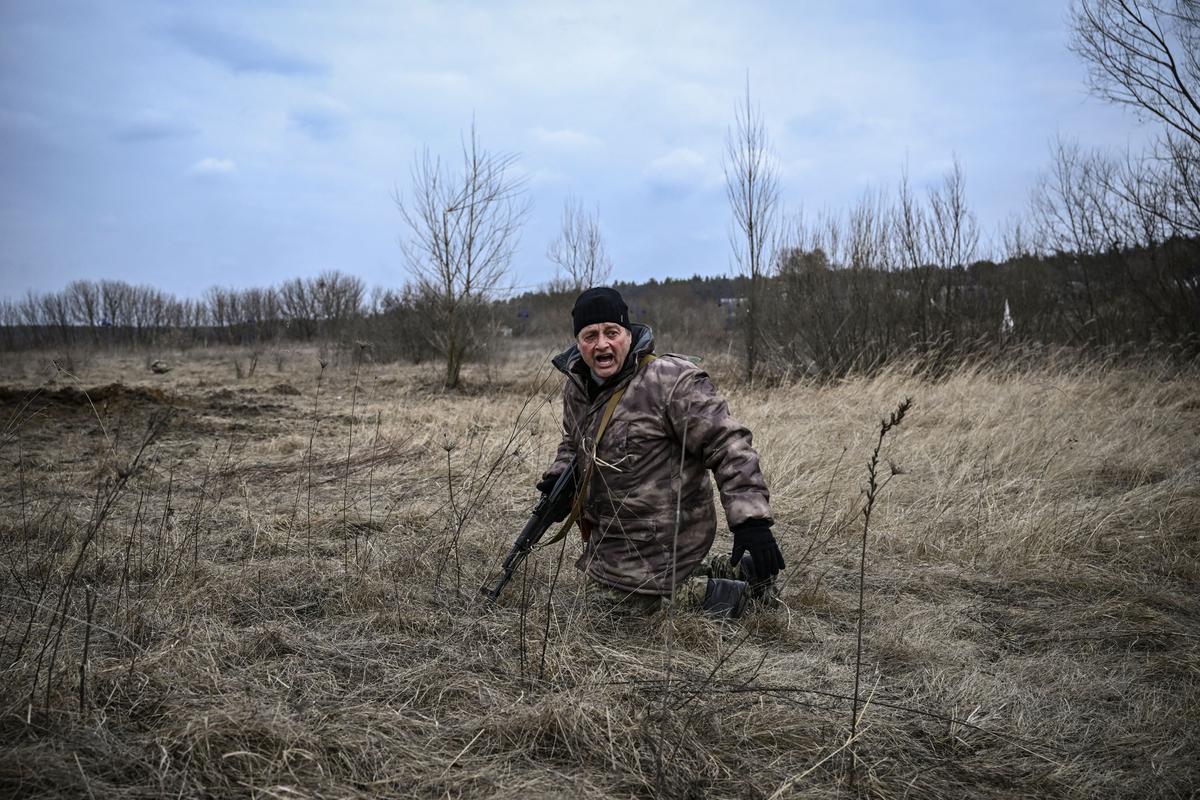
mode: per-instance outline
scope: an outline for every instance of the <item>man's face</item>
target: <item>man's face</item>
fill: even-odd
[[[583,360],[594,373],[602,379],[606,379],[617,373],[623,364],[631,346],[631,334],[629,330],[616,323],[605,322],[588,325],[578,333],[577,342]]]

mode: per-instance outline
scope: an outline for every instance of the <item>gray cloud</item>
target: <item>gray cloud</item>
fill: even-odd
[[[551,130],[543,127],[535,127],[532,132],[535,140],[542,144],[566,151],[583,151],[590,150],[603,146],[601,140],[589,134],[569,128]]]
[[[251,285],[339,265],[384,286],[403,280],[392,188],[407,190],[411,159],[423,147],[457,165],[465,130],[475,118],[486,149],[519,153],[534,207],[513,265],[521,284],[551,277],[544,247],[559,231],[562,198],[568,191],[599,207],[620,278],[720,272],[729,268],[722,163],[724,140],[748,73],[779,160],[785,205],[837,211],[857,202],[868,185],[893,187],[905,163],[917,193],[940,178],[943,159],[956,152],[966,168],[970,199],[985,229],[1026,203],[1028,186],[1047,160],[1046,143],[1057,132],[1080,135],[1085,146],[1138,147],[1144,136],[1127,115],[1086,96],[1085,71],[1065,47],[1062,1],[1023,0],[1010,4],[887,3],[844,4],[744,3],[732,15],[723,3],[642,3],[637,14],[592,4],[383,2],[333,3],[162,2],[72,3],[69,14],[58,0],[49,3],[0,3],[0,274],[0,297],[53,288],[79,276],[150,280],[175,291],[200,291],[210,282]]]
[[[709,188],[719,185],[723,179],[723,174],[719,165],[695,150],[688,147],[678,147],[652,160],[645,169],[643,173],[652,188],[658,193],[672,196]]]
[[[113,133],[113,137],[118,141],[134,143],[187,138],[195,135],[199,131],[194,125],[182,120],[178,120],[160,112],[149,110],[143,112],[130,121],[117,128]]]
[[[202,177],[229,176],[237,175],[237,164],[232,159],[215,157],[207,157],[198,161],[189,167],[188,173],[194,176]]]
[[[292,126],[316,140],[327,141],[339,138],[345,133],[347,126],[346,115],[340,110],[327,107],[317,107],[313,106],[293,110],[289,115],[289,119]]]
[[[288,76],[326,74],[329,70],[328,65],[322,61],[279,48],[267,40],[192,21],[180,21],[167,28],[167,35],[178,44],[194,54],[225,67],[236,73],[270,73]]]

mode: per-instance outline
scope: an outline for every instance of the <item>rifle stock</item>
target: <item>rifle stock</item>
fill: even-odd
[[[501,573],[495,581],[481,587],[480,592],[493,603],[525,559],[551,526],[565,519],[569,513],[576,494],[576,459],[572,458],[567,467],[559,476],[550,492],[541,495],[528,520],[513,545],[503,563]]]

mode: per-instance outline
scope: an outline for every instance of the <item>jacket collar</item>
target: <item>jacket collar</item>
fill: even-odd
[[[629,379],[637,369],[637,365],[642,356],[653,352],[653,332],[649,326],[639,323],[631,323],[632,341],[631,346],[621,370],[598,388],[602,390],[619,385]],[[568,348],[553,358],[551,364],[576,383],[586,396],[592,396],[588,389],[591,379],[587,365],[583,360],[576,343],[572,343]]]

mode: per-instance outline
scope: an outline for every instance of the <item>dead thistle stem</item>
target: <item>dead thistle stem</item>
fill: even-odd
[[[520,599],[518,609],[518,661],[520,681],[524,684],[526,677],[527,645],[526,638],[526,622],[528,603],[528,588],[529,558],[522,563]]]
[[[142,508],[146,492],[143,488],[139,494],[133,522],[130,528],[130,533],[127,540],[122,565],[122,570],[115,605],[115,614],[120,615],[123,597],[129,590],[130,577],[129,572],[133,543],[139,532]]]
[[[30,542],[24,462],[24,455],[22,441],[19,435],[21,429],[17,428],[12,435],[17,439],[18,462],[19,499],[20,506],[22,530],[22,537],[25,543],[23,555],[25,573],[30,574]],[[16,651],[12,664],[18,663],[28,640],[33,622],[36,616],[36,606],[31,609],[25,632]],[[50,572],[48,571],[42,582],[37,602],[40,603],[48,585]],[[19,586],[28,599],[23,583]],[[15,575],[15,571],[10,566],[10,573]],[[7,643],[7,630],[4,638]]]
[[[24,455],[22,442],[18,434],[17,438],[18,462],[19,497],[21,516],[22,533],[25,541],[29,542],[29,523],[27,509],[27,503],[26,486],[24,464]],[[28,547],[25,552],[26,568],[28,571]]]
[[[866,499],[863,509],[863,523],[858,582],[858,609],[857,614],[855,667],[849,742],[856,742],[859,694],[861,672],[865,577],[865,567],[870,519],[877,496],[897,472],[895,470],[879,485],[877,478],[879,457],[886,435],[894,428],[900,425],[912,404],[911,398],[904,398],[886,420],[881,421],[877,442],[868,465],[868,479]],[[857,748],[851,745],[850,778],[853,785],[857,762]]]
[[[320,370],[317,378],[313,411],[313,422],[308,443],[306,448],[304,478],[306,489],[306,555],[311,558],[312,548],[312,461],[313,444],[319,424],[319,402],[323,376],[328,362],[324,359],[320,359]]]
[[[97,597],[94,589],[90,583],[85,588],[86,625],[85,623],[83,650],[79,666],[79,708],[80,714],[85,713],[87,697],[87,671],[94,614]]]
[[[570,536],[564,536],[561,541],[559,551],[547,593],[543,630],[542,646],[537,680],[542,681],[544,677],[550,625],[554,594],[558,581],[565,554],[565,545]]]
[[[201,536],[201,531],[199,521],[199,506],[197,512],[197,518],[191,534],[180,545],[180,551],[177,563],[175,575],[180,575],[186,556],[186,549],[190,539],[193,558],[192,571],[194,575],[198,570]],[[219,510],[223,501],[226,488],[228,482],[224,480],[217,483],[215,496],[213,503],[208,512],[209,517],[215,517]],[[220,466],[217,471],[218,476],[230,474],[230,459],[235,442],[231,440],[227,446]],[[201,505],[208,492],[207,488],[210,475],[206,467],[206,473],[200,492],[199,501]],[[214,449],[219,446],[219,441]]]
[[[219,447],[219,442],[214,444],[212,453],[206,463],[199,491],[197,495],[196,504],[192,512],[192,530],[181,543],[175,571],[176,576],[182,569],[183,561],[185,556],[183,551],[191,537],[198,537],[201,514],[211,472],[212,462]],[[168,550],[166,556],[167,572],[169,575],[171,554]]]
[[[174,484],[174,466],[169,473],[164,509],[156,533],[154,547],[154,563],[153,572],[156,577],[165,573],[169,566],[169,552],[164,558],[165,536],[173,514],[172,505],[172,499]],[[144,596],[144,584],[142,582],[139,593],[139,601]],[[205,491],[202,485],[201,492]]]
[[[343,565],[343,576],[347,576],[348,570],[348,506],[350,473],[357,394],[359,386],[359,377],[360,365],[356,363],[355,370],[350,419],[347,441],[347,452],[343,484],[342,533]],[[356,562],[358,557],[358,536],[357,531],[354,535],[354,548]]]
[[[368,471],[367,489],[368,497],[368,508],[367,539],[364,549],[364,562],[369,562],[372,545],[371,537],[374,531],[373,514],[373,477],[377,456],[377,449],[381,424],[381,412],[377,412],[375,430],[372,443],[370,465]]]
[[[437,574],[434,587],[440,588],[443,574],[452,552],[454,552],[457,544],[458,534],[462,528],[464,514],[460,514],[454,492],[454,487],[451,454],[456,445],[452,442],[448,441],[443,444],[443,448],[446,454],[448,500],[451,511],[451,517],[455,525],[454,531],[447,543]]]
[[[678,548],[678,537],[681,520],[681,507],[683,483],[683,468],[685,463],[688,422],[690,418],[690,401],[684,416],[684,424],[682,432],[679,462],[679,486],[677,493],[672,543],[671,570],[671,594],[667,611],[668,620],[665,632],[664,655],[665,663],[664,667],[665,679],[661,702],[659,741],[655,748],[656,770],[656,786],[661,795],[665,789],[665,775],[663,767],[662,753],[669,713],[669,708],[673,662],[673,642],[676,587],[676,563]]]
[[[526,673],[528,657],[527,631],[528,611],[531,600],[529,593],[531,585],[537,579],[536,565],[531,580],[530,573],[530,559],[526,559],[522,566],[522,576],[521,599],[519,611],[519,653],[520,675],[523,684],[526,679]]]

